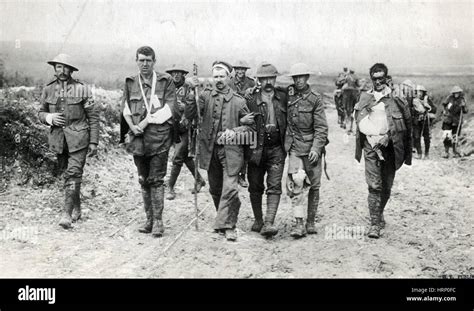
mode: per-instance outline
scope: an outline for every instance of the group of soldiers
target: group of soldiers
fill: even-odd
[[[416,159],[429,159],[429,154],[431,142],[431,133],[432,127],[436,118],[437,108],[432,99],[428,94],[428,90],[422,85],[416,85],[410,80],[405,80],[398,86],[394,86],[391,76],[387,76],[387,84],[397,96],[404,98],[410,109],[412,120],[412,131],[413,151]],[[352,133],[353,117],[354,107],[359,100],[362,93],[368,91],[369,87],[365,79],[359,79],[355,74],[354,70],[344,67],[342,71],[335,80],[336,89],[334,93],[334,100],[338,116],[338,123],[342,129],[348,128],[347,133]],[[450,156],[449,150],[452,148],[454,157],[461,156],[456,147],[461,133],[462,123],[462,117],[467,111],[466,102],[464,98],[463,90],[458,86],[453,86],[451,93],[442,103],[443,110],[442,117],[443,142],[445,149],[444,159]],[[422,151],[421,138],[423,137],[424,143],[424,156]]]
[[[156,55],[152,47],[142,46],[136,52],[136,62],[139,72],[125,79],[123,102],[121,106],[120,142],[125,143],[126,149],[133,157],[138,173],[146,219],[139,231],[159,238],[164,234],[163,213],[165,202],[165,181],[169,151],[174,144],[174,152],[166,199],[172,200],[176,198],[175,184],[184,163],[195,177],[194,192],[199,192],[206,184],[195,165],[207,171],[209,191],[217,212],[213,229],[231,242],[237,239],[236,227],[240,208],[239,186],[248,176],[248,188],[254,220],[251,230],[269,238],[279,233],[275,221],[280,202],[285,161],[288,156],[287,193],[291,200],[295,221],[290,235],[297,239],[316,232],[315,219],[319,204],[321,179],[328,141],[328,129],[322,97],[307,83],[312,73],[304,63],[293,64],[289,74],[294,83],[285,88],[276,86],[276,79],[280,74],[273,64],[264,61],[256,69],[256,82],[245,75],[248,66],[243,60],[233,65],[219,60],[212,64],[213,84],[198,91],[200,82],[196,75],[186,80],[188,72],[183,66],[173,65],[164,72],[155,71]],[[412,117],[406,99],[392,91],[387,66],[378,62],[370,68],[371,89],[359,94],[352,90],[345,102],[357,100],[353,114],[356,125],[356,158],[359,162],[363,151],[365,160],[365,174],[369,189],[368,205],[371,222],[368,237],[377,238],[385,224],[383,212],[389,198],[396,170],[404,164],[410,165],[412,154]],[[49,143],[64,168],[65,192],[65,203],[60,225],[67,230],[81,217],[80,188],[86,155],[96,155],[99,133],[98,112],[84,85],[71,77],[72,72],[78,70],[71,62],[68,55],[61,54],[48,63],[54,66],[55,79],[44,88],[39,116],[43,122],[51,126]],[[255,145],[241,138],[255,137]],[[266,209],[264,214],[263,194],[266,193]],[[307,195],[307,207],[301,204]],[[70,95],[70,88],[75,89],[74,96]],[[349,88],[358,86],[355,81]]]

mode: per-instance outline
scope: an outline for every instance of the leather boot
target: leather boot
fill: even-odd
[[[379,193],[369,192],[368,198],[368,202],[370,218],[370,228],[368,233],[368,237],[371,238],[379,238],[380,236],[380,221],[381,215],[380,210],[381,198]]]
[[[180,166],[173,164],[172,169],[171,167],[170,177],[168,183],[168,193],[166,197],[167,200],[174,200],[176,196],[174,189],[176,182],[181,170],[181,166]]]
[[[59,223],[59,225],[65,229],[69,229],[71,228],[72,218],[71,216],[74,205],[75,184],[70,184],[65,186],[65,204],[63,210],[63,214],[61,219]]]
[[[315,219],[319,202],[319,188],[318,190],[314,190],[310,189],[308,195],[308,208],[307,213],[306,230],[308,234],[316,234],[317,232],[315,226]]]
[[[258,232],[260,232],[263,226],[263,222],[262,203],[262,195],[260,194],[251,193],[250,195],[250,199],[253,212],[254,216],[254,222],[251,228],[251,231]]]
[[[279,205],[280,199],[280,195],[278,194],[268,194],[267,197],[267,208],[263,227],[261,230],[261,234],[266,237],[271,237],[277,234],[278,230],[275,225],[274,227],[274,222]]]
[[[295,226],[291,232],[290,235],[291,236],[294,238],[300,238],[306,236],[306,230],[304,225],[303,218],[296,218],[296,222]]]
[[[151,205],[153,213],[153,222],[152,233],[153,237],[161,237],[164,232],[164,226],[162,220],[162,214],[164,206],[164,186],[150,186],[151,194]]]
[[[453,144],[453,157],[457,158],[462,156],[460,154],[456,149],[456,145]]]
[[[81,217],[82,215],[81,210],[80,191],[81,187],[81,183],[76,183],[75,187],[74,196],[73,208],[72,217],[72,222],[74,222],[78,221]]]
[[[194,178],[197,184],[196,187],[196,191],[193,186],[192,190],[191,188],[191,192],[193,195],[197,191],[198,194],[200,191],[206,184],[199,172],[198,170],[197,175],[196,177],[196,169],[194,160],[192,158],[188,158],[185,162],[186,165],[189,170]]]
[[[430,141],[426,141],[425,139],[425,154],[424,158],[427,159],[429,159],[429,153],[430,145]]]
[[[152,231],[153,223],[153,211],[151,205],[151,192],[150,188],[146,186],[142,186],[141,190],[143,199],[145,212],[146,216],[146,223],[138,229],[139,232],[144,233],[149,233]]]
[[[449,147],[447,146],[445,146],[445,155],[441,156],[444,158],[448,159],[449,157]]]

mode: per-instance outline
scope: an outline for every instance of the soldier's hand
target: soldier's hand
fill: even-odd
[[[143,130],[140,126],[136,125],[134,125],[131,129],[133,133],[135,136],[139,136],[143,134]]]
[[[64,126],[65,124],[65,119],[63,114],[61,113],[52,113],[52,124],[56,126]]]
[[[193,88],[194,88],[200,85],[200,82],[198,77],[197,76],[193,76],[190,80],[190,83]]]
[[[311,164],[316,164],[318,162],[319,158],[319,154],[315,151],[310,151],[309,155],[308,156],[308,160],[309,160]]]
[[[379,147],[387,147],[389,142],[389,137],[388,135],[384,135],[381,139],[377,144]]]
[[[88,157],[92,157],[97,155],[97,144],[89,144],[88,153]]]
[[[251,112],[240,119],[240,123],[243,125],[251,125],[255,123],[254,119],[255,115],[254,112]]]

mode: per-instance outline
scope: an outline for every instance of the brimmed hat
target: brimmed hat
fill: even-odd
[[[78,71],[79,69],[73,65],[72,64],[71,57],[67,54],[58,54],[54,59],[47,62],[49,64],[53,66],[54,66],[57,64],[62,64],[68,66],[74,71]]]

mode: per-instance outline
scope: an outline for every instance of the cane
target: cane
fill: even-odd
[[[195,216],[196,217],[195,226],[196,231],[200,230],[199,229],[198,220],[199,215],[198,202],[198,195],[197,188],[199,169],[199,139],[200,127],[201,117],[200,112],[199,101],[198,86],[196,85],[194,89],[197,112],[197,117],[195,137],[196,137],[195,142],[195,171],[194,194]],[[198,74],[198,67],[194,62],[193,67],[193,74],[196,78]]]
[[[462,122],[463,122],[463,110],[461,106],[460,116],[458,125],[456,133],[456,137],[455,139],[454,146],[457,152],[458,143],[460,131]]]

